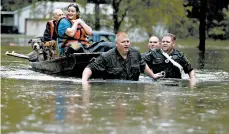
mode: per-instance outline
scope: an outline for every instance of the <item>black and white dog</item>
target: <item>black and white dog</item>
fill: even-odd
[[[44,45],[43,40],[42,42],[41,38],[35,38],[30,40],[29,40],[28,44],[31,45],[32,49],[33,47],[33,51],[30,53],[28,55],[31,61],[42,61],[46,60],[46,57],[44,51],[43,52]]]

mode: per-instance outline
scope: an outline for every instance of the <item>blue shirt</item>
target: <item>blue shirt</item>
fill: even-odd
[[[64,18],[60,20],[58,27],[58,31],[57,31],[59,36],[64,36],[65,32],[66,32],[67,28],[71,28],[72,26],[71,22],[65,18]]]
[[[58,36],[63,37],[64,36],[67,29],[67,28],[71,28],[72,26],[71,22],[68,20],[66,19],[68,18],[62,18],[59,23],[58,26],[58,32],[57,30]],[[58,37],[58,49],[61,55],[65,54],[64,53],[64,51],[62,47],[61,49],[62,42],[63,44],[63,39]]]

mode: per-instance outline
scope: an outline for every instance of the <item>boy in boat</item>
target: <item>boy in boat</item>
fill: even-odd
[[[191,83],[189,84],[195,84],[195,73],[191,65],[186,57],[183,53],[176,49],[175,48],[176,40],[176,36],[170,33],[168,33],[163,36],[162,41],[161,49],[159,49],[151,50],[147,55],[143,57],[143,59],[155,73],[161,72],[164,71],[165,73],[165,78],[181,78],[182,72],[181,74],[182,69],[184,72],[189,74],[189,79]]]
[[[129,38],[129,37],[125,32],[120,32],[116,34],[116,38],[115,43],[116,41],[116,47],[104,53],[97,58],[84,69],[82,76],[82,84],[87,83],[88,79],[93,75],[97,76],[98,75],[102,76],[105,79],[115,79],[132,80],[137,81],[141,72],[145,72],[146,73],[151,77],[156,79],[157,78],[163,77],[163,75],[159,73],[155,74],[150,69],[146,63],[142,60],[141,55],[139,51],[130,47],[131,45]]]

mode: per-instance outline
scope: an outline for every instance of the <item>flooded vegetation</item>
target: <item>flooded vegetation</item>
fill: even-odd
[[[15,50],[20,53],[28,53],[31,48],[27,47],[11,46],[3,45],[1,53],[1,129],[2,133],[29,133],[63,133],[67,134],[84,133],[114,133],[124,134],[129,133],[133,134],[144,133],[152,134],[165,133],[174,133],[178,134],[187,133],[199,133],[203,134],[212,133],[225,133],[229,132],[229,104],[229,75],[228,50],[220,49],[208,49],[204,55],[198,53],[195,48],[182,49],[196,70],[197,84],[195,88],[190,89],[187,80],[178,80],[168,79],[155,81],[142,75],[139,82],[93,80],[91,84],[87,87],[81,85],[81,79],[70,77],[60,77],[43,74],[32,71],[29,63],[25,60],[3,55],[7,49],[10,51]]]

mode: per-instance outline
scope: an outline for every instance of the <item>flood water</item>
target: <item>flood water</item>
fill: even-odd
[[[208,49],[204,55],[198,53],[197,48],[181,49],[186,55],[196,70],[197,84],[195,88],[189,88],[188,80],[160,80],[156,82],[145,76],[141,76],[139,82],[121,81],[111,81],[95,80],[88,86],[81,86],[81,79],[58,77],[47,75],[32,71],[27,61],[22,59],[6,56],[4,54],[6,50],[10,51],[14,50],[19,53],[27,54],[31,49],[27,47],[1,45],[1,132],[8,134],[70,134],[83,133],[87,134],[91,133],[132,134],[182,134],[186,133],[199,134],[223,134],[229,133],[229,55],[228,50],[220,49]]]

